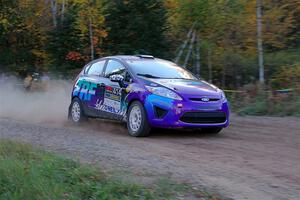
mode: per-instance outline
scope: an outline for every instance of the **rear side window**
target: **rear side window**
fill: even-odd
[[[89,69],[87,74],[91,75],[95,75],[99,76],[102,75],[102,72],[106,61],[104,60],[100,61],[99,61],[93,64],[92,65]]]
[[[84,72],[83,70],[84,74],[88,74],[87,73],[90,67],[89,63],[88,66],[87,64],[84,68]]]
[[[126,69],[120,62],[113,60],[109,60],[105,71],[105,77],[109,77],[111,75],[115,75],[117,74],[125,76],[126,70]]]

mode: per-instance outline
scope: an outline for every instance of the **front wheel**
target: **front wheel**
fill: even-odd
[[[148,122],[146,112],[143,106],[140,102],[136,101],[130,105],[130,106],[128,110],[127,117],[127,125],[128,131],[131,136],[138,137],[144,137],[149,135],[151,128],[151,127]]]
[[[210,128],[203,128],[202,127],[201,132],[205,133],[214,134],[219,134],[217,133],[221,132],[222,128],[220,127],[212,127]]]

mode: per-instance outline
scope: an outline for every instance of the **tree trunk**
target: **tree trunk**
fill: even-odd
[[[190,57],[191,53],[192,52],[195,39],[196,34],[195,33],[194,31],[193,34],[193,35],[191,39],[188,51],[186,57],[184,61],[183,67],[186,68],[187,65]]]
[[[65,8],[66,0],[62,0],[61,14],[61,23],[63,26],[64,18]]]
[[[53,22],[53,26],[56,27],[57,25],[57,17],[56,19],[57,11],[57,4],[56,0],[51,0],[51,10]]]
[[[194,22],[189,31],[187,34],[187,37],[183,44],[180,46],[179,51],[174,61],[176,63],[178,63],[180,58],[182,55],[183,51],[186,47],[188,43],[189,39],[190,40],[195,24],[195,22]]]
[[[264,65],[263,48],[262,30],[262,0],[258,0],[256,1],[257,5],[257,13],[256,11],[257,19],[257,43],[258,55],[259,73],[259,82],[263,84],[264,84]]]
[[[201,62],[200,57],[201,59],[200,52],[200,40],[198,34],[196,37],[196,74],[199,79],[200,77]]]
[[[223,65],[222,76],[222,88],[225,88],[226,84],[226,65]]]
[[[208,58],[207,56],[208,60],[208,65],[209,79],[209,83],[212,83],[212,69],[211,54],[211,49],[212,48],[208,47]]]
[[[90,46],[91,60],[94,60],[94,51],[93,36],[93,32],[92,21],[93,20],[89,19],[89,32],[90,42]]]

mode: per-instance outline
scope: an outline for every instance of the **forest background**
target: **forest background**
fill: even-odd
[[[266,114],[300,115],[299,89],[300,85],[300,0],[189,0],[12,0],[0,0],[0,72],[12,73],[23,78],[29,71],[45,71],[65,77],[73,77],[88,61],[104,56],[120,54],[149,54],[157,57],[174,61],[204,79],[226,90],[227,95],[232,103],[232,107],[240,113],[251,114]]]

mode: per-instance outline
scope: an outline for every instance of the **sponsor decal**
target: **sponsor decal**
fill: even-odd
[[[95,105],[95,108],[98,110],[102,110],[102,100],[98,99]]]
[[[126,108],[125,106],[121,106],[122,94],[122,89],[118,87],[116,87],[106,86],[105,89],[104,96],[103,100],[98,99],[95,105],[95,107],[96,109],[115,114],[121,115],[125,115],[126,113]]]
[[[132,90],[131,85],[128,85],[125,90],[126,92],[127,93],[128,93]]]
[[[115,95],[111,93],[105,93],[105,96],[103,97],[117,101],[119,101],[120,103],[121,97],[122,96]]]
[[[121,109],[120,102],[115,101],[108,99],[104,99],[104,101],[98,99],[95,105],[95,107],[98,111],[99,110],[116,114],[121,115],[123,115],[123,117],[126,113],[126,109]]]
[[[112,108],[114,110],[118,112],[120,109],[120,102],[118,101],[112,100],[108,98],[104,98],[104,100],[103,104],[107,106]]]
[[[104,95],[103,108],[105,111],[117,114],[121,113],[120,112],[121,105],[121,101],[122,89],[117,87],[105,86],[105,91]]]
[[[73,96],[79,96],[80,99],[87,101],[91,100],[92,96],[94,96],[96,92],[97,84],[93,83],[83,80],[79,80],[76,84],[76,85],[73,91]]]

